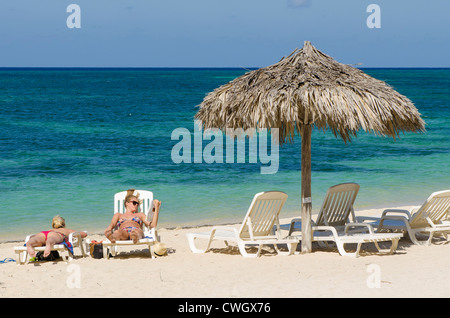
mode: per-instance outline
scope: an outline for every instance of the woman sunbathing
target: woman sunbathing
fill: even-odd
[[[115,213],[109,226],[104,232],[105,236],[114,244],[117,240],[127,240],[131,239],[135,243],[140,239],[144,237],[142,226],[144,225],[151,229],[157,226],[158,218],[161,202],[157,200],[153,200],[154,209],[153,210],[154,214],[151,222],[147,221],[144,213],[138,211],[141,202],[139,199],[139,194],[134,195],[135,189],[129,189],[124,201],[125,207],[125,213]],[[111,231],[115,228],[117,229],[113,232]]]
[[[27,250],[30,257],[35,257],[36,253],[33,247],[45,246],[43,257],[48,257],[54,244],[60,244],[67,240],[68,235],[76,231],[69,229],[65,228],[65,220],[57,214],[52,220],[52,230],[42,231],[30,237],[26,244]],[[80,232],[82,239],[88,235],[84,232]]]

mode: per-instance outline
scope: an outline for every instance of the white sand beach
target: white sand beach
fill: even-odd
[[[184,229],[159,229],[161,240],[173,251],[166,256],[152,259],[145,247],[122,247],[119,254],[110,260],[78,257],[68,263],[62,261],[30,263],[25,265],[18,265],[14,262],[0,264],[0,298],[15,297],[116,297],[203,298],[274,298],[361,297],[449,297],[450,285],[447,281],[450,276],[450,244],[443,240],[434,242],[431,246],[415,246],[406,238],[401,239],[396,253],[392,255],[381,255],[374,253],[374,246],[364,245],[360,258],[343,257],[334,249],[321,249],[314,245],[312,253],[287,256],[276,255],[268,246],[259,258],[249,259],[242,257],[236,248],[222,249],[223,243],[214,243],[212,251],[204,254],[195,254],[190,251],[185,233],[207,230],[211,227]],[[14,257],[13,247],[19,243],[0,243],[0,258]],[[382,208],[356,212],[357,215],[381,215]],[[88,237],[99,241],[105,239],[99,233]],[[127,293],[116,294],[119,286]],[[282,219],[281,223],[287,223],[290,219]]]

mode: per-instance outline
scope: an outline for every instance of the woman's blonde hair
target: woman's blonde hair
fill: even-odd
[[[128,189],[125,198],[124,202],[130,202],[131,200],[131,198],[136,198],[140,205],[142,202],[139,198],[140,195],[139,192],[136,192],[136,194],[133,193],[135,193],[135,189]]]
[[[56,215],[52,220],[52,228],[58,229],[59,228],[65,228],[65,222],[64,218],[63,218],[58,215]]]

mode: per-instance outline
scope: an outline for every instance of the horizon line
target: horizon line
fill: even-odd
[[[206,69],[235,69],[254,70],[259,69],[265,67],[242,67],[238,66],[232,67],[224,67],[218,66],[206,67],[208,66],[200,67],[175,67],[177,66],[169,67],[144,67],[122,66],[18,66],[0,66],[0,70],[6,70],[35,69],[43,69],[41,70],[50,69],[106,69],[104,70],[119,69],[147,70],[154,69]],[[392,67],[385,66],[383,67],[354,67],[360,69],[450,69],[450,67],[446,67],[434,66],[430,67],[424,66],[416,66],[406,67],[408,66]]]

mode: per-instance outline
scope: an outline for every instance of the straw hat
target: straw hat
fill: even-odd
[[[153,246],[152,251],[153,249],[153,254],[157,257],[159,257],[164,256],[167,252],[167,248],[165,244],[163,243],[158,242]]]

